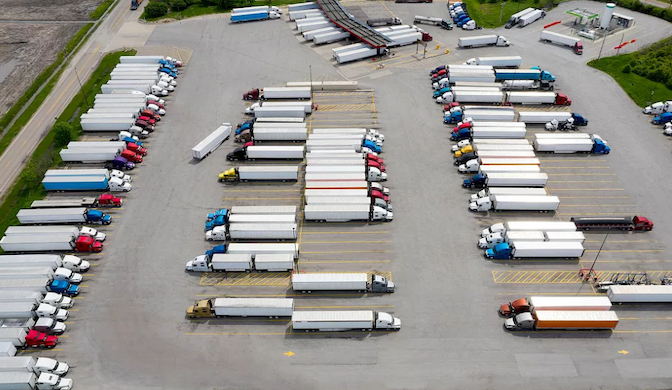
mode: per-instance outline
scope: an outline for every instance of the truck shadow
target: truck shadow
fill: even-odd
[[[386,336],[390,334],[397,333],[396,331],[384,330],[380,330],[366,331],[356,330],[340,332],[322,332],[318,331],[314,332],[306,332],[302,330],[293,330],[290,325],[286,330],[285,339],[341,339],[362,340]]]
[[[545,331],[547,330],[514,331],[510,331],[503,329],[504,332],[512,336],[529,338],[534,339],[606,339],[611,338],[615,333],[611,330],[595,330],[591,331],[579,330],[561,330],[555,331],[551,330]]]

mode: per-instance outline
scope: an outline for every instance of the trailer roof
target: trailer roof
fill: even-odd
[[[598,306],[611,307],[611,302],[608,297],[604,296],[532,296],[529,299],[531,306],[558,306],[569,307]]]
[[[577,223],[608,224],[632,223],[633,217],[572,217],[570,221]]]
[[[618,321],[618,317],[616,313],[612,311],[562,311],[540,310],[535,312],[535,315],[539,321],[594,321]]]
[[[373,311],[365,310],[367,311],[294,311],[292,315],[292,321],[297,322],[304,321],[327,322],[336,322],[341,321],[345,322],[352,321],[374,321],[374,316]]]
[[[294,308],[294,299],[290,298],[216,298],[214,301],[214,307],[231,308]]]
[[[366,283],[368,280],[368,273],[294,273],[292,276],[292,282],[362,282]]]

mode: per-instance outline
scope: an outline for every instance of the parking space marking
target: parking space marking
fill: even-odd
[[[301,253],[304,254],[335,254],[356,253],[388,253],[391,251],[387,250],[351,250],[349,251],[305,251]]]
[[[572,205],[560,204],[559,208],[560,207],[597,207],[595,206],[604,207],[634,207],[637,205],[633,204],[624,204],[610,205],[604,204],[584,205]]]
[[[42,349],[29,349],[17,350],[17,353],[27,353],[38,352],[57,351],[63,351],[63,349],[59,348],[55,348],[53,349],[46,349],[48,350]]]
[[[306,263],[311,264],[336,264],[341,263],[345,264],[362,263],[391,263],[391,260],[299,260],[298,264],[302,264]]]
[[[258,190],[256,189],[252,191],[259,192],[296,192],[301,191],[301,187],[298,187],[294,189],[270,190]],[[231,192],[244,192],[248,193],[252,190],[226,190],[224,191]]]
[[[563,199],[628,199],[631,197],[629,196],[614,196],[610,197],[600,196],[561,196],[558,198]]]
[[[330,231],[328,232],[304,232],[304,234],[312,235],[310,234],[319,235],[340,234],[358,234],[356,235],[363,234],[386,234],[390,233],[387,231],[383,231],[363,232],[336,232]]]
[[[536,270],[534,271],[492,271],[493,281],[497,284],[575,284],[584,282],[583,278],[579,276],[578,271],[551,270],[547,271]],[[633,271],[595,271],[599,280],[608,280],[613,276],[617,274],[626,274]],[[665,277],[672,274],[672,271],[644,271],[650,279],[656,279]]]
[[[557,188],[550,189],[552,188],[546,188],[550,191],[624,191],[624,189],[622,188],[580,188],[566,189]]]
[[[203,273],[199,282],[199,286],[287,286],[291,284],[291,272],[276,272],[254,273],[230,273],[222,272],[220,273]],[[392,273],[383,271],[374,273],[392,280]],[[368,272],[370,277],[374,272]],[[338,273],[351,273],[349,272],[335,272]],[[303,271],[300,273],[313,273]]]
[[[549,179],[548,183],[597,183],[617,183],[621,182],[617,180],[615,181],[606,181],[592,180],[578,181],[564,180],[550,181]]]
[[[585,250],[585,252],[594,252],[613,253],[657,253],[664,252],[664,250],[606,250],[602,249],[604,250]]]
[[[299,197],[224,197],[226,198],[222,198],[222,200],[295,200],[299,200],[303,198]]]
[[[389,243],[392,241],[386,240],[381,240],[379,241],[305,241],[302,243],[307,244],[360,244],[367,243],[365,244],[378,243]]]

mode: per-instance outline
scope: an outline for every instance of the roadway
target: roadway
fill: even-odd
[[[9,190],[37,146],[71,100],[80,90],[75,71],[81,81],[85,82],[106,52],[114,49],[112,44],[126,22],[137,20],[146,2],[136,11],[129,11],[129,1],[124,0],[117,3],[104,20],[100,21],[97,29],[74,57],[61,76],[60,80],[44,102],[2,155],[0,159],[0,198]],[[125,47],[129,46],[126,40]]]

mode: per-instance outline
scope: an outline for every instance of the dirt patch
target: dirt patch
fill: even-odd
[[[90,20],[89,15],[101,2],[100,0],[83,0],[79,1],[69,0],[24,0],[20,1],[10,0],[0,0],[0,19],[9,21],[16,20],[52,21],[85,20]]]
[[[16,64],[7,76],[0,84],[0,110],[0,115],[4,114],[25,91],[39,73],[56,59],[57,53],[61,51],[74,34],[83,26],[79,23],[67,24],[0,23],[0,65],[7,64]]]

